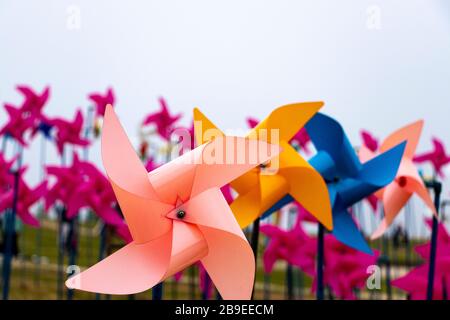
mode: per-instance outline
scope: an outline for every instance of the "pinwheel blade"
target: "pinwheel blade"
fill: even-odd
[[[396,146],[405,141],[407,141],[406,147],[404,152],[404,156],[411,159],[413,158],[423,127],[424,122],[421,120],[416,122],[402,128],[398,130],[392,134],[384,140],[380,147],[380,152],[383,152]]]
[[[333,212],[333,219],[334,227],[332,232],[335,237],[341,242],[345,244],[350,247],[368,254],[373,255],[373,253],[360,231],[358,229],[352,217],[347,210],[343,209],[335,209]]]
[[[172,232],[169,232],[164,235],[152,241],[143,244],[139,244],[132,242],[116,252],[85,271],[66,280],[66,286],[72,289],[78,289],[86,291],[107,294],[135,294],[146,290],[154,286],[162,280],[169,266],[171,252],[172,236]]]

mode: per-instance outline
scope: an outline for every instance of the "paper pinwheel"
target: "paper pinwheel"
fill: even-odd
[[[74,153],[72,166],[64,167],[48,166],[47,171],[48,175],[56,178],[56,181],[48,191],[46,197],[46,208],[47,210],[58,201],[62,203],[66,209],[66,218],[71,219],[77,215],[80,209],[88,207],[107,224],[113,227],[118,234],[122,238],[128,243],[131,239],[125,223],[120,215],[114,207],[117,201],[111,186],[106,177],[92,164],[85,161],[81,161],[76,153]]]
[[[48,123],[48,119],[42,113],[43,108],[48,100],[50,93],[50,88],[46,87],[42,94],[37,94],[29,86],[17,86],[17,90],[24,96],[25,100],[20,108],[15,107],[10,104],[5,104],[4,106],[9,117],[9,121],[0,131],[0,135],[7,134],[15,139],[23,146],[27,145],[24,139],[24,135],[29,132],[30,132],[33,137],[38,130],[42,131],[44,135],[49,136],[50,126]]]
[[[439,223],[439,229],[438,236],[435,275],[433,289],[433,299],[448,299],[450,287],[450,237],[443,223]],[[415,268],[406,275],[392,281],[392,285],[409,293],[412,300],[425,300],[427,297],[429,262]],[[415,250],[424,260],[429,261],[430,249],[431,245],[428,243],[426,244],[415,246]],[[431,229],[432,220],[428,218],[427,223]]]
[[[368,277],[367,270],[368,266],[376,265],[379,253],[375,251],[374,255],[369,255],[365,253],[358,251],[343,244],[332,235],[330,234],[325,236],[325,253],[324,284],[330,288],[335,296],[341,299],[350,300],[357,299],[353,290],[364,288]],[[316,275],[316,269],[313,269],[313,273],[311,274],[314,278],[313,293],[316,289],[317,280]],[[313,248],[317,247],[313,244],[307,244]],[[306,247],[304,250],[309,251]],[[315,261],[313,257],[312,262]]]
[[[316,155],[310,159],[309,163],[321,174],[327,183],[329,195],[333,210],[333,233],[339,241],[358,250],[371,254],[372,252],[348,210],[351,206],[392,182],[397,172],[405,146],[403,142],[398,140],[398,145],[393,144],[384,150],[385,152],[368,162],[361,164],[342,127],[337,121],[325,115],[318,113],[307,123],[306,128],[317,151]],[[293,200],[288,195],[268,211],[268,213],[274,212]],[[308,211],[312,212],[305,206]]]
[[[117,294],[132,294],[146,290],[200,260],[224,299],[250,299],[252,290],[255,270],[255,263],[251,248],[236,221],[219,188],[259,164],[269,160],[280,152],[279,147],[261,142],[235,138],[231,140],[219,138],[210,143],[205,144],[149,173],[145,169],[129,141],[112,108],[108,106],[106,111],[102,139],[102,155],[105,168],[133,237],[134,241],[87,270],[69,279],[66,283],[68,287],[100,293]],[[257,163],[235,161],[224,161],[223,156],[232,154],[248,156],[257,155]],[[259,148],[271,150],[270,155],[258,155]],[[217,162],[209,158],[213,155],[223,155]],[[233,149],[229,148],[232,141]]]
[[[374,137],[371,133],[365,130],[361,130],[361,136],[363,141],[363,145],[371,151],[374,152],[378,150],[379,142],[378,144],[378,139]]]
[[[315,242],[315,240],[309,237],[302,228],[300,216],[298,216],[294,227],[290,230],[286,231],[277,226],[267,224],[260,226],[260,231],[268,237],[270,238],[269,242],[263,256],[264,270],[267,273],[271,273],[276,261],[281,259],[292,265],[299,267],[303,271],[309,274],[315,271],[315,259],[309,259],[309,256],[304,249],[306,244],[311,242]]]
[[[149,114],[143,121],[143,126],[154,124],[158,133],[160,137],[167,141],[169,141],[172,132],[174,128],[175,123],[181,118],[182,114],[172,115],[170,113],[167,104],[164,98],[159,98],[161,110],[157,112]]]
[[[24,146],[28,145],[27,144],[24,137],[31,127],[31,125],[27,115],[24,115],[22,108],[17,108],[10,104],[5,104],[4,107],[9,117],[9,121],[5,125],[0,131],[0,135],[6,135],[15,139],[20,145]]]
[[[417,194],[435,215],[436,211],[432,200],[412,160],[419,140],[423,125],[423,121],[418,121],[396,131],[383,141],[380,147],[380,152],[383,152],[403,141],[407,141],[404,155],[401,161],[400,166],[394,181],[381,191],[376,194],[383,204],[384,208],[384,218],[379,226],[372,236],[372,238],[378,238],[383,234],[392,223],[397,215],[413,194]],[[364,162],[373,158],[374,154],[363,146],[360,151],[360,159]]]
[[[78,110],[73,121],[68,121],[64,119],[59,118],[50,120],[50,124],[56,128],[56,135],[55,139],[58,151],[61,156],[64,152],[64,148],[66,144],[70,144],[80,146],[85,146],[89,145],[89,141],[82,137],[83,117],[81,110]]]
[[[93,93],[88,96],[89,100],[90,100],[95,104],[96,110],[96,118],[100,118],[104,116],[107,104],[114,106],[115,102],[115,97],[114,92],[112,88],[108,88],[106,94],[104,95],[100,93]]]
[[[435,171],[440,177],[444,177],[443,168],[450,163],[450,155],[447,155],[443,142],[436,138],[432,139],[434,150],[430,152],[414,157],[413,161],[418,163],[429,162],[433,165]]]
[[[311,152],[309,148],[308,149],[308,145],[310,142],[310,138],[305,128],[301,128],[293,137],[290,141],[291,145],[293,143],[295,143],[302,148],[301,149],[307,154],[310,154]],[[258,125],[259,121],[251,117],[247,117],[247,123],[251,129],[252,129]]]
[[[16,213],[24,223],[33,227],[39,227],[39,221],[30,213],[30,208],[45,195],[47,186],[47,182],[45,181],[41,183],[33,189],[29,187],[27,183],[20,177],[19,183],[18,194],[18,199],[17,204]],[[7,209],[13,207],[14,195],[14,190],[10,188],[10,190],[0,195],[0,213]]]
[[[3,191],[7,191],[13,184],[13,175],[11,175],[11,170],[15,161],[15,159],[8,161],[5,159],[2,153],[0,153],[0,193]]]
[[[325,183],[319,173],[306,161],[297,152],[288,142],[317,111],[323,106],[323,102],[311,102],[286,105],[276,109],[263,121],[256,126],[247,136],[261,139],[265,135],[268,142],[278,144],[283,148],[280,156],[269,165],[266,164],[250,171],[232,182],[230,186],[240,194],[230,206],[242,228],[246,227],[259,217],[287,194],[291,195],[319,220],[327,229],[332,229],[332,222],[328,191]],[[210,133],[223,135],[211,121],[197,109],[194,109],[194,117],[196,128],[196,142],[204,142]],[[271,132],[279,132],[279,141],[271,141]],[[276,161],[280,167],[274,170],[273,165]],[[201,124],[201,129],[196,127]]]
[[[450,257],[450,236],[444,224],[442,222],[438,224],[437,244],[436,248],[438,257],[446,256]],[[417,245],[415,248],[415,250],[424,260],[429,261],[430,251],[431,246],[429,242],[425,244]],[[426,219],[426,223],[431,230],[432,228],[432,219]]]
[[[426,300],[427,298],[428,277],[429,265],[427,263],[415,268],[406,275],[396,279],[391,282],[392,286],[408,292],[410,300]],[[447,300],[448,298],[450,287],[450,257],[437,258],[433,288],[433,300]]]
[[[361,136],[363,141],[363,145],[367,148],[373,152],[377,151],[379,146],[378,139],[374,137],[371,133],[365,130],[361,130]],[[370,206],[376,214],[378,207],[378,199],[374,194],[370,194],[366,199]]]

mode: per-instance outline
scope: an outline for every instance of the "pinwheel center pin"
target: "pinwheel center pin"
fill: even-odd
[[[407,181],[406,177],[400,177],[398,181],[399,186],[401,187],[405,187],[407,183]]]
[[[184,210],[178,210],[176,214],[177,218],[182,219],[185,217],[186,213]]]

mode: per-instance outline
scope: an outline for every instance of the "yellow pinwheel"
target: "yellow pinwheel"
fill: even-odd
[[[262,165],[248,172],[231,182],[231,187],[238,192],[238,196],[230,206],[242,229],[247,227],[285,196],[289,194],[307,210],[311,213],[328,229],[332,230],[332,217],[330,201],[326,183],[321,176],[288,142],[319,110],[323,106],[323,102],[308,102],[285,105],[276,109],[247,135],[248,138],[262,140],[272,144],[279,144],[282,148],[282,152],[268,164]],[[203,144],[223,134],[199,109],[194,108],[194,127],[197,144]]]

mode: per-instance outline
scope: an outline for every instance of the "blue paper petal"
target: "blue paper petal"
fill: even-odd
[[[335,163],[338,176],[355,177],[361,168],[360,162],[341,125],[335,120],[321,113],[317,113],[306,125],[305,127],[315,147],[319,151],[326,151]],[[325,179],[329,178],[324,176]],[[312,160],[313,163],[316,160]]]
[[[351,215],[346,209],[342,208],[338,209],[333,210],[333,229],[332,234],[341,242],[350,247],[368,254],[373,255],[373,253],[362,234],[358,229]]]

